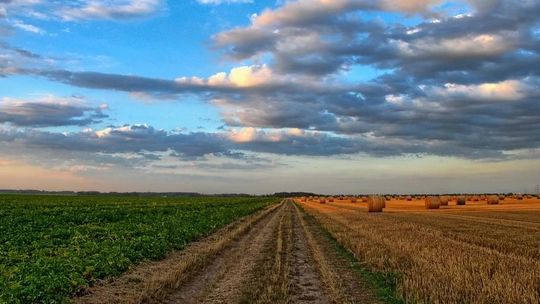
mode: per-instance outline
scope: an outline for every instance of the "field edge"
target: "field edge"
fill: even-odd
[[[402,298],[398,297],[396,291],[397,285],[396,283],[400,275],[393,273],[372,271],[363,266],[361,262],[357,258],[354,253],[344,246],[333,236],[331,232],[327,229],[312,215],[304,209],[302,205],[295,202],[294,204],[301,210],[305,220],[311,223],[314,223],[331,244],[339,255],[344,258],[349,262],[348,268],[352,270],[359,278],[371,285],[371,287],[375,290],[375,294],[380,301],[387,304],[404,304],[405,302]]]

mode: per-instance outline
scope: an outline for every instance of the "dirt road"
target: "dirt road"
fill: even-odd
[[[340,256],[316,223],[305,218],[303,213],[292,201],[286,200],[280,204],[227,227],[213,235],[192,245],[185,250],[173,254],[163,261],[150,263],[138,266],[117,280],[89,290],[87,294],[73,300],[79,303],[224,303],[378,303],[377,299],[366,283],[362,280],[347,267],[347,261]]]

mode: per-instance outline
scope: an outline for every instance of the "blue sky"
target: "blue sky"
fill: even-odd
[[[327,193],[532,191],[540,180],[540,113],[540,34],[540,6],[536,1],[430,0],[335,0],[246,1],[86,0],[72,1],[0,0],[0,188],[33,188],[58,190],[238,192],[263,193],[278,191],[323,191]]]

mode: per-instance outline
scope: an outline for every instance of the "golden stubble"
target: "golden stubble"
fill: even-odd
[[[522,201],[508,199],[497,205],[488,205],[485,201],[469,202],[464,206],[457,206],[451,201],[448,207],[444,206],[436,210],[424,210],[423,201],[389,201],[383,213],[376,214],[368,213],[366,204],[343,201],[323,205],[308,201],[300,204],[311,214],[363,263],[372,270],[397,274],[397,293],[407,301],[422,303],[540,303],[540,267],[540,201],[536,199],[526,199]]]

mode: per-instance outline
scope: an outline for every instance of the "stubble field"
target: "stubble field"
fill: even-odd
[[[368,213],[366,203],[337,200],[323,204],[313,200],[300,203],[303,208],[312,215],[341,243],[346,247],[370,270],[387,274],[395,280],[397,295],[408,302],[427,303],[540,303],[540,201],[535,198],[520,200],[508,198],[497,205],[487,205],[485,201],[469,202],[464,206],[457,206],[454,201],[438,210],[426,210],[422,200],[389,200],[383,213]]]

